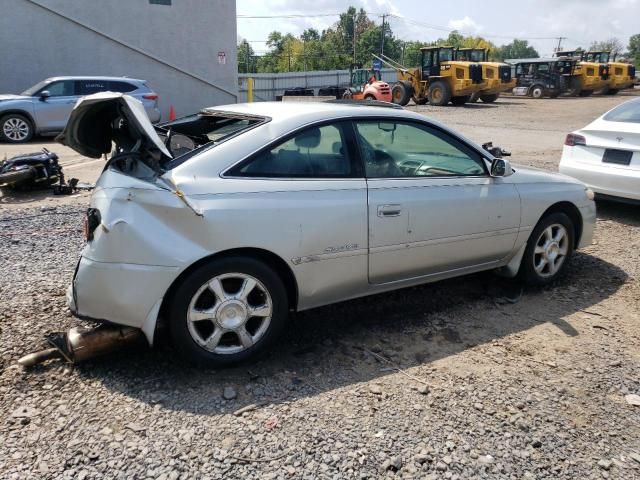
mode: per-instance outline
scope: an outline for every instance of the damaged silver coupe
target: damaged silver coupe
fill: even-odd
[[[68,292],[68,305],[77,316],[141,329],[150,345],[160,324],[167,325],[177,350],[190,360],[207,365],[227,364],[249,358],[268,347],[285,325],[290,313],[349,299],[489,269],[536,284],[550,283],[564,272],[574,250],[591,243],[595,221],[593,194],[582,183],[565,176],[518,168],[427,117],[398,108],[335,103],[254,103],[207,108],[197,114],[152,127],[140,103],[126,95],[106,93],[87,97],[78,104],[58,141],[89,157],[110,156],[95,189],[85,221],[86,243]]]

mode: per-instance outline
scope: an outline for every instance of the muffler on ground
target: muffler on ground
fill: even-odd
[[[57,333],[46,336],[51,348],[29,354],[19,359],[18,364],[28,368],[50,359],[61,358],[70,363],[77,363],[113,352],[129,346],[146,343],[145,337],[142,331],[137,328],[104,324],[92,329],[80,327],[75,327],[64,333]]]

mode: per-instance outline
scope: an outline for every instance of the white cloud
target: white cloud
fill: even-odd
[[[459,19],[455,19],[449,20],[448,25],[449,28],[463,32],[470,33],[479,33],[483,31],[484,27],[468,16],[463,17],[465,18]]]

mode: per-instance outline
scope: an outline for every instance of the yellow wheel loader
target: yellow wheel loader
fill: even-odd
[[[611,51],[588,51],[582,56],[586,61],[596,63],[608,65],[609,75],[609,79],[608,83],[602,90],[602,94],[612,95],[617,94],[620,90],[634,87],[635,73],[636,71],[633,65],[616,61],[616,57],[611,58]]]
[[[472,95],[480,91],[483,86],[482,67],[478,63],[455,60],[455,49],[451,47],[422,47],[421,52],[421,66],[417,68],[408,68],[383,55],[372,55],[377,59],[396,70],[398,81],[392,88],[392,102],[405,106],[412,98],[416,104],[421,105],[427,103],[437,106],[443,106],[448,104],[461,105],[469,101]]]
[[[609,84],[609,67],[607,63],[588,61],[585,59],[584,52],[580,51],[560,51],[555,54],[558,57],[566,57],[578,59],[574,72],[569,92],[570,96],[588,96],[592,94],[596,91],[604,89]]]
[[[511,66],[505,63],[488,61],[488,50],[480,48],[458,48],[456,51],[456,60],[479,63],[482,67],[482,72],[484,88],[471,96],[470,102],[474,102],[481,100],[485,103],[490,103],[495,102],[501,93],[507,91],[511,91],[516,85],[516,79],[512,77]]]

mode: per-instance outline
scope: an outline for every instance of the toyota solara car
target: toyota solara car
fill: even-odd
[[[560,171],[584,182],[600,197],[626,201],[640,202],[640,99],[634,99],[619,105],[583,128],[567,135],[560,165]]]
[[[534,284],[547,284],[563,273],[574,250],[590,244],[595,222],[593,195],[582,183],[566,176],[519,168],[513,170],[507,160],[496,157],[448,128],[420,114],[389,106],[334,103],[261,103],[220,106],[158,126],[152,126],[139,102],[122,94],[96,94],[78,103],[59,141],[86,156],[98,158],[116,146],[97,183],[85,221],[86,243],[68,292],[69,307],[77,316],[141,328],[152,345],[157,325],[165,321],[177,350],[195,363],[211,365],[237,362],[264,350],[275,339],[292,313],[349,299],[489,269]]]

